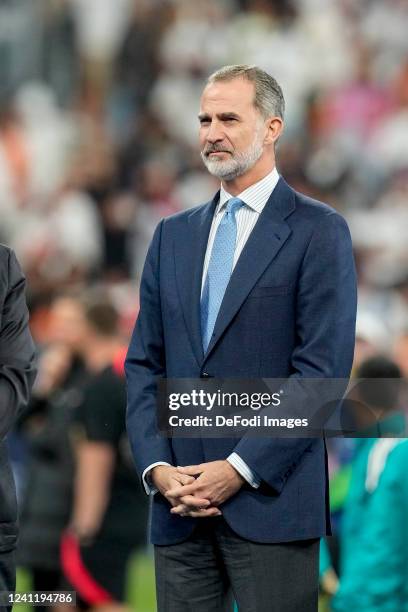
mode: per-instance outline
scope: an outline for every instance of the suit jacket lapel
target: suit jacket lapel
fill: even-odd
[[[266,268],[277,254],[291,233],[291,230],[285,219],[295,209],[295,200],[293,191],[281,177],[259,218],[243,250],[235,267],[225,293],[215,325],[213,336],[204,359],[207,359],[225,330],[232,320],[253,287]]]
[[[212,200],[200,208],[192,211],[188,218],[188,223],[185,234],[174,245],[176,277],[178,290],[184,318],[192,343],[193,350],[198,364],[200,368],[204,357],[202,345],[200,303],[203,266],[208,239],[215,208],[219,199],[219,191]]]

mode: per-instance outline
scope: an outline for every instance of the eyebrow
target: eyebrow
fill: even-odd
[[[236,113],[232,111],[230,112],[223,112],[216,115],[219,119],[223,120],[231,118],[240,119],[240,116]],[[197,116],[200,121],[211,118],[209,114],[207,113],[201,113]]]

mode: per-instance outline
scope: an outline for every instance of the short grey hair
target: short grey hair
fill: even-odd
[[[259,111],[264,119],[274,115],[284,120],[285,102],[282,90],[276,79],[255,65],[238,64],[225,66],[216,71],[209,76],[207,80],[207,84],[222,81],[229,81],[238,78],[243,78],[254,84],[255,92],[254,105]]]

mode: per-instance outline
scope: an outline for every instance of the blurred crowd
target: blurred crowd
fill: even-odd
[[[11,438],[10,443],[19,490],[20,532],[17,556],[19,565],[29,571],[32,589],[41,592],[47,591],[76,590],[78,610],[88,610],[94,605],[105,606],[102,610],[119,612],[127,596],[127,568],[133,554],[146,548],[148,501],[136,474],[125,429],[126,395],[124,364],[127,339],[120,330],[118,311],[104,292],[91,290],[76,292],[71,290],[54,297],[49,308],[47,343],[40,346],[39,371],[29,408],[19,420]],[[49,610],[48,606],[40,607],[39,612]]]
[[[202,166],[197,141],[199,95],[207,75],[224,64],[254,63],[273,74],[282,86],[287,102],[285,134],[278,146],[278,170],[294,188],[329,203],[344,214],[351,228],[359,280],[359,299],[355,368],[372,356],[385,353],[406,376],[408,372],[408,111],[408,0],[175,0],[0,0],[0,240],[15,249],[28,279],[32,331],[41,352],[37,397],[63,395],[69,420],[79,394],[61,394],[67,385],[84,388],[82,378],[95,374],[85,353],[81,319],[90,290],[100,292],[117,314],[114,345],[126,346],[138,307],[138,284],[146,250],[155,226],[162,217],[211,199],[219,185]],[[52,410],[37,405],[13,442],[17,474],[21,474],[22,492],[28,485],[26,431],[38,434]],[[340,463],[335,453],[330,460],[333,469]],[[68,508],[62,509],[63,521],[68,521]]]

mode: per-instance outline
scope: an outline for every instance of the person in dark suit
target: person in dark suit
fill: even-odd
[[[8,459],[5,437],[28,402],[30,392],[35,376],[34,358],[35,350],[28,326],[28,312],[25,299],[25,280],[13,251],[0,244],[0,424],[0,591],[13,591],[15,587],[15,566],[14,555],[17,537],[17,506],[14,482]],[[2,609],[12,609],[6,606]]]
[[[209,172],[221,180],[221,188],[212,201],[162,220],[155,231],[146,259],[140,290],[140,311],[127,355],[128,402],[127,425],[135,462],[147,491],[154,495],[150,538],[155,546],[156,586],[159,611],[180,612],[190,610],[212,612],[231,610],[234,595],[240,611],[307,612],[317,610],[319,537],[330,532],[326,451],[323,439],[274,438],[208,439],[166,438],[159,435],[156,422],[157,377],[178,378],[348,378],[352,364],[355,332],[356,280],[350,235],[345,220],[332,208],[294,191],[275,170],[275,147],[283,128],[284,100],[281,88],[273,77],[253,65],[226,66],[209,77],[202,96],[199,116],[201,156]]]

